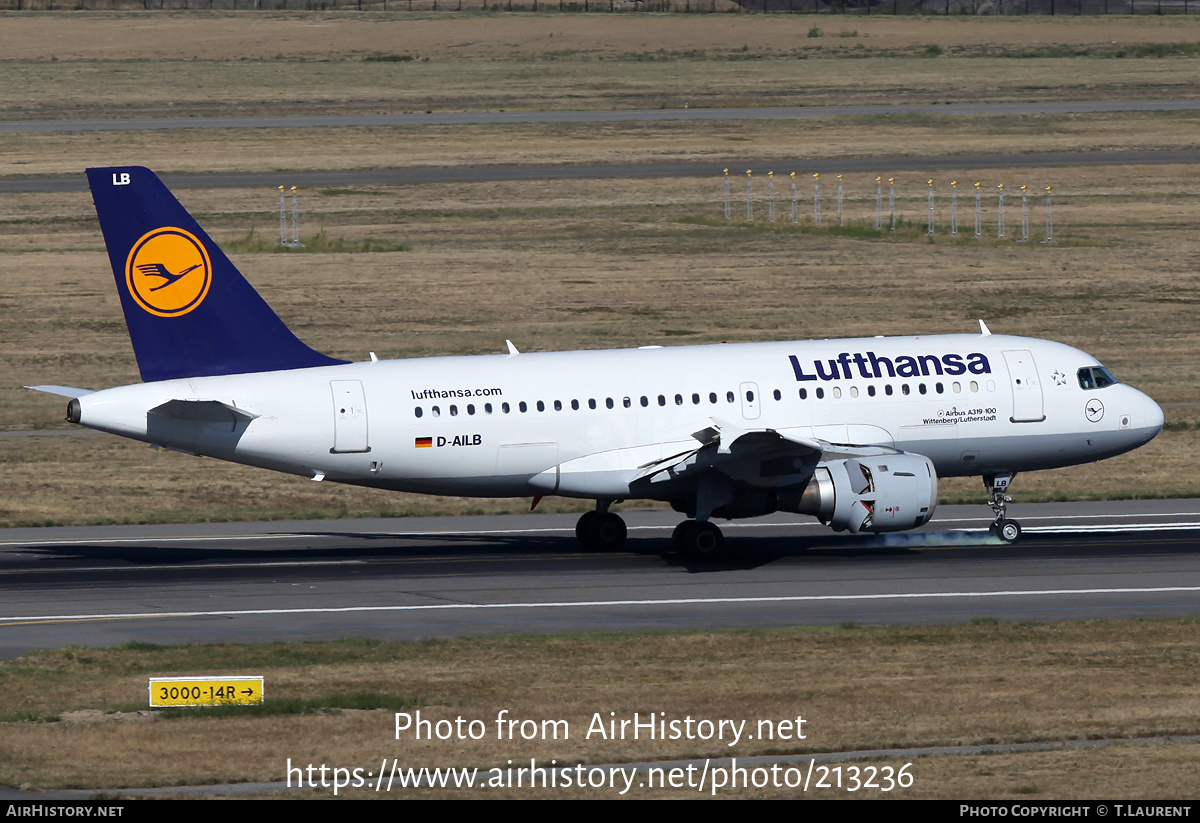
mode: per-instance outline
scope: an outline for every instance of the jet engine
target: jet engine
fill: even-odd
[[[930,520],[936,507],[938,488],[937,476],[931,461],[922,455],[898,453],[888,455],[840,459],[818,463],[808,483],[757,491],[739,497],[713,510],[713,516],[728,519],[754,517],[777,511],[784,511],[812,515],[837,531],[862,532],[884,532],[903,531],[922,525]],[[694,510],[686,513],[694,517]]]
[[[903,454],[841,459],[820,463],[796,501],[780,500],[780,509],[813,515],[837,531],[862,532],[888,532],[908,530],[924,524],[932,517],[937,501],[937,476],[931,461],[922,455]]]

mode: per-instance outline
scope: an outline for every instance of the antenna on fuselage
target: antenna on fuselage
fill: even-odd
[[[506,339],[506,343],[508,351],[510,355],[516,355],[520,353],[516,346],[515,346],[511,340]]]
[[[989,336],[991,333],[984,321],[981,318],[979,321],[981,336]]]

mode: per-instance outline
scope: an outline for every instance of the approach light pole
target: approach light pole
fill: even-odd
[[[752,181],[752,170],[748,169],[746,173],[747,177],[746,204],[747,202],[747,221],[752,221],[753,219]]]
[[[775,199],[774,176],[774,171],[768,171],[769,183],[769,208],[768,212],[769,222],[775,222]]]
[[[982,238],[981,223],[981,183],[976,181],[975,186],[976,195],[975,196],[975,227],[974,238],[978,239]]]
[[[931,237],[935,236],[935,232],[934,183],[933,179],[928,179],[928,221],[927,236]]]
[[[877,231],[881,231],[882,227],[882,188],[881,184],[882,180],[881,176],[877,176],[876,180],[877,186],[876,214],[875,227]]]
[[[821,211],[820,192],[819,173],[813,173],[814,185],[814,225],[821,226]]]
[[[843,175],[838,173],[837,177],[838,181],[837,200],[837,213],[839,227],[844,226],[844,212],[843,205],[844,201],[843,186]]]
[[[957,216],[957,181],[952,181],[951,185],[952,189],[951,202],[951,226],[950,233],[952,237],[958,237]]]
[[[730,187],[729,168],[724,168],[724,214],[726,221],[731,220],[731,194]]]

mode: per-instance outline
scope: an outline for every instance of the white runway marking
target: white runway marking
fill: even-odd
[[[538,609],[565,609],[583,607],[651,606],[776,603],[793,602],[863,601],[867,600],[973,598],[1012,596],[1042,597],[1047,596],[1105,594],[1149,594],[1200,592],[1200,586],[1185,587],[1155,587],[937,592],[759,597],[695,598],[632,600],[483,603],[446,603],[411,605],[316,608],[232,610],[90,614],[42,615],[0,617],[0,624],[98,620],[255,616],[260,615],[336,614],[374,612],[484,610],[533,608]]]
[[[382,532],[336,532],[250,533],[231,535],[198,535],[114,538],[51,538],[23,541],[0,541],[0,548],[35,547],[41,545],[71,546],[117,544],[203,542],[293,539],[297,537],[320,537],[343,538],[347,536],[414,538],[419,537],[515,535],[530,534],[575,533],[574,526],[513,529],[394,531]],[[1111,524],[1047,527],[1031,526],[1025,532],[1119,531],[1135,529],[1144,530],[1199,529],[1200,522],[1165,522],[1161,523]],[[1087,520],[1148,518],[1195,517],[1196,511],[1147,514],[1030,516],[1016,518],[1022,523],[1043,520]],[[722,530],[810,527],[825,529],[821,524],[811,520],[802,521],[738,523],[721,523]],[[956,523],[986,524],[991,519],[986,514],[973,518],[935,519],[931,526],[947,526]],[[676,523],[659,525],[629,525],[627,531],[671,531]],[[916,535],[922,532],[909,532]]]

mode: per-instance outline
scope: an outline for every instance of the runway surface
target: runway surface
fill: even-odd
[[[0,121],[0,132],[19,133],[113,131],[159,129],[368,127],[588,123],[792,119],[810,119],[849,116],[960,115],[1027,115],[1200,110],[1200,99],[1174,100],[1035,101],[998,103],[897,104],[659,109],[580,110],[445,112],[430,111],[377,114],[130,118],[105,118],[62,120],[26,120]]]
[[[401,640],[474,635],[612,630],[791,626],[808,624],[957,622],[984,616],[1008,621],[1200,615],[1200,500],[1020,505],[1012,512],[1027,529],[1021,543],[1010,547],[986,535],[986,506],[944,507],[925,531],[870,538],[834,534],[808,518],[787,515],[723,524],[735,557],[718,564],[689,563],[669,552],[669,534],[680,516],[652,509],[625,513],[631,535],[625,551],[609,554],[583,553],[574,542],[574,514],[11,530],[0,535],[0,660],[37,648],[114,645],[135,640],[160,643],[255,642],[364,636]]]
[[[1071,166],[1200,163],[1200,150],[1166,150],[1160,151],[1057,152],[999,155],[833,158],[729,158],[723,161],[536,165],[434,168],[316,170],[288,172],[163,174],[162,179],[171,189],[300,186],[327,186],[507,181],[543,179],[594,179],[639,176],[668,177],[704,177],[721,175],[726,166],[743,170],[748,166],[815,173],[877,173],[947,169],[981,169]],[[721,120],[804,119],[853,116],[960,115],[1004,116],[1142,111],[1200,111],[1200,100],[1178,100],[1088,101],[775,107],[593,111],[489,112],[440,112],[355,115],[189,117],[29,121],[0,121],[0,133],[69,132],[230,128],[279,128],[549,123],[647,122]],[[82,170],[69,176],[0,177],[0,193],[85,191],[87,184]]]
[[[1128,165],[1200,164],[1200,150],[1147,150],[1137,151],[1066,152],[842,158],[783,158],[746,160],[584,164],[541,164],[510,166],[480,166],[256,172],[166,173],[158,175],[171,190],[210,188],[275,188],[280,185],[301,187],[391,185],[438,183],[469,183],[555,179],[599,179],[641,177],[722,177],[725,167],[740,174],[749,166],[760,169],[792,169],[806,173],[891,173],[945,169],[996,169]],[[84,172],[62,177],[0,178],[0,193],[31,192],[82,192],[88,188]]]

